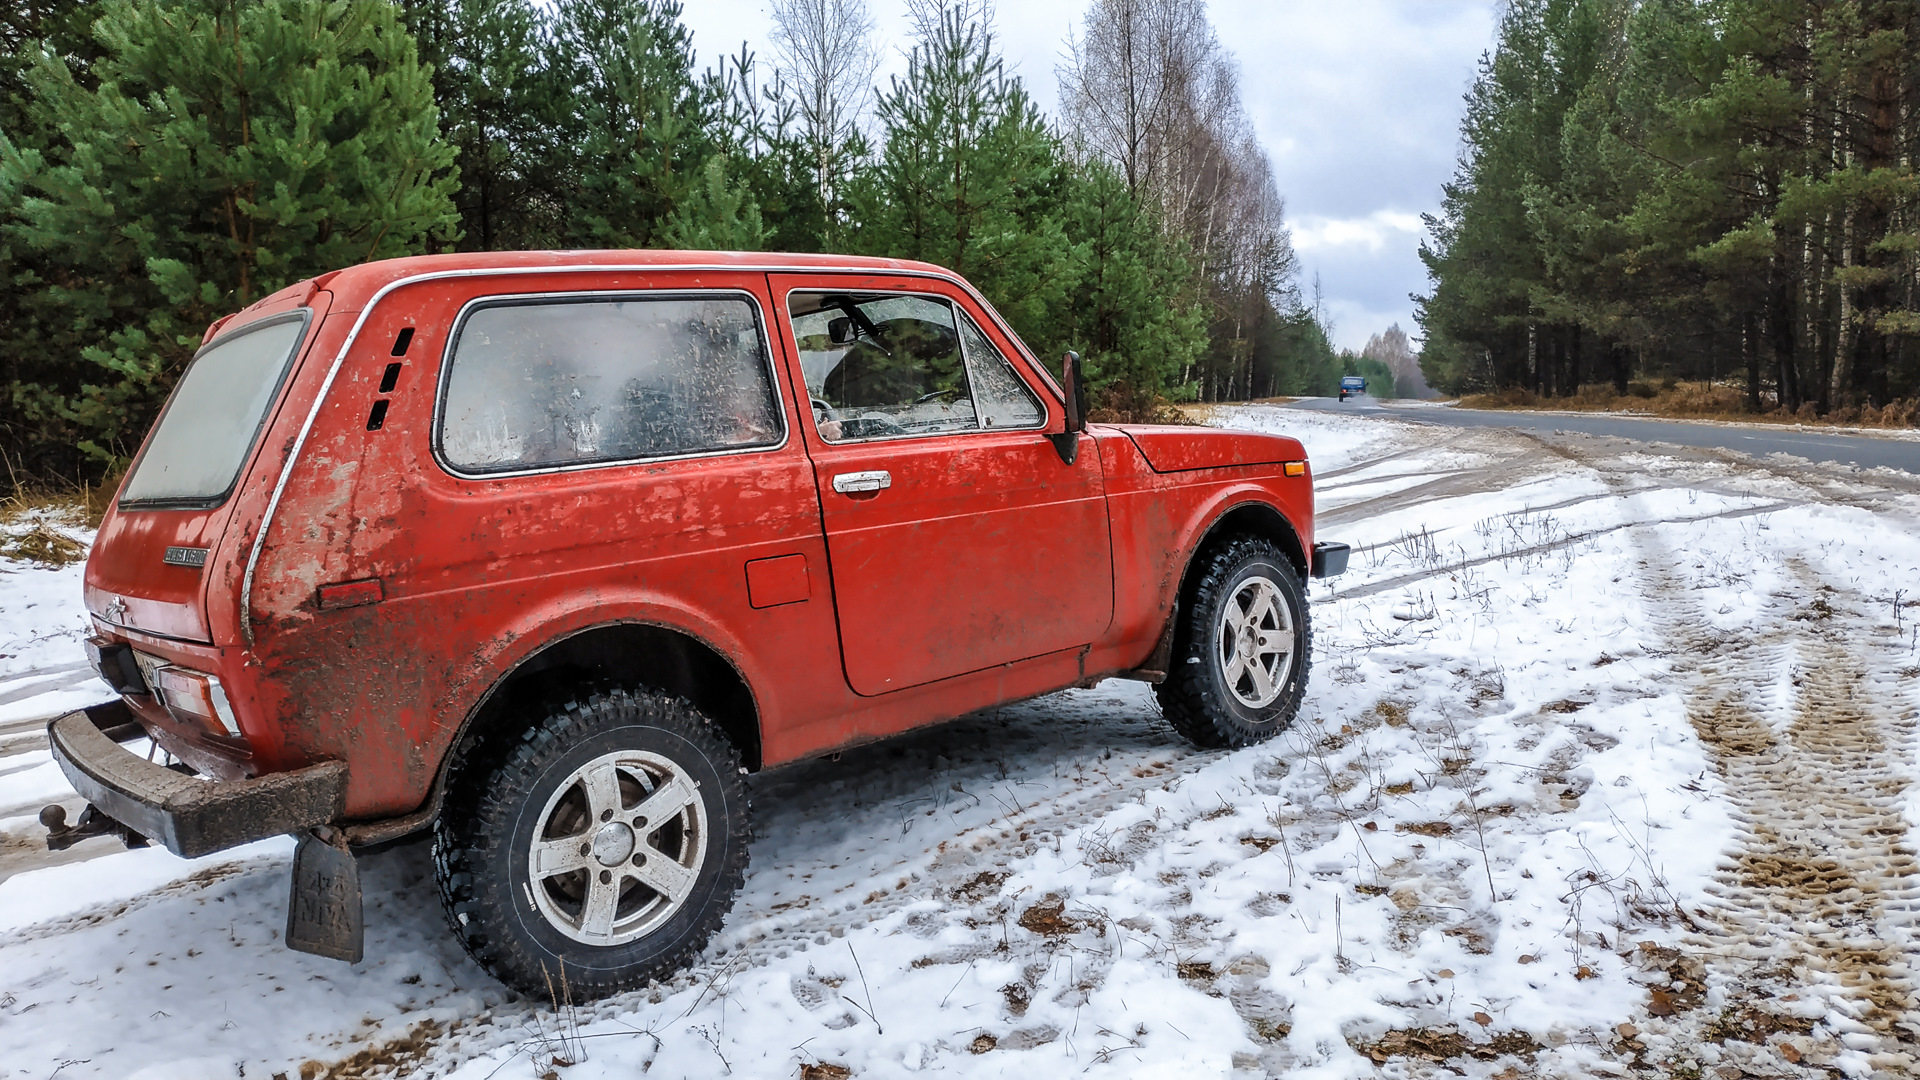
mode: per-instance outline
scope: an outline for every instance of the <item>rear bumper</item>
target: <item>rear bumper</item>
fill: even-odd
[[[101,812],[183,857],[197,857],[258,840],[335,821],[343,812],[348,773],[345,763],[329,762],[252,779],[208,782],[150,762],[114,742],[82,711],[56,717],[47,728],[52,755],[77,792]]]
[[[1315,543],[1312,555],[1311,575],[1315,578],[1326,578],[1343,574],[1347,566],[1350,550],[1347,544],[1329,541]]]

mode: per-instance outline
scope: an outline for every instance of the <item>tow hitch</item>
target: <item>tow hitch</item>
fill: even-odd
[[[92,837],[109,835],[119,837],[129,849],[147,847],[149,842],[147,838],[88,804],[74,823],[69,826],[65,807],[59,804],[49,804],[38,813],[39,821],[48,831],[46,840],[49,851],[61,851]]]
[[[285,942],[293,950],[353,963],[362,961],[364,949],[364,916],[357,861],[345,844],[344,834],[325,825],[301,832],[294,856]],[[148,847],[149,839],[88,804],[75,822],[69,826],[65,806],[51,803],[40,811],[39,820],[47,829],[48,850],[62,851],[95,836],[116,836],[130,849]]]

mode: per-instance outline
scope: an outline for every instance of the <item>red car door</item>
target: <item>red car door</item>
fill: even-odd
[[[820,496],[846,676],[855,693],[875,695],[1089,644],[1105,632],[1113,615],[1110,542],[1099,458],[1085,435],[1075,464],[1065,464],[1042,430],[1059,430],[1059,404],[1033,388],[1033,377],[957,287],[926,278],[772,276],[776,312],[793,374],[790,384],[808,393],[813,423],[803,422]]]

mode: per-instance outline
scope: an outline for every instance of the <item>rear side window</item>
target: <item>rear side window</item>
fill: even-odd
[[[784,440],[758,308],[746,298],[732,295],[515,300],[471,308],[456,331],[444,382],[437,439],[444,462],[458,471],[478,473],[561,467],[772,446]]]
[[[232,489],[307,327],[309,313],[304,310],[296,314],[263,320],[224,335],[201,350],[184,373],[123,490],[121,503],[157,506],[206,507],[221,503]]]

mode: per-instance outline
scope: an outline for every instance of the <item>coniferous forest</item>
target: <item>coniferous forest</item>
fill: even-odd
[[[1468,95],[1459,167],[1423,252],[1433,289],[1419,300],[1425,377],[1448,392],[1503,391],[1565,397],[1601,383],[1622,394],[1658,381],[1711,380],[1745,411],[1892,423],[1914,423],[1920,378],[1920,187],[1913,156],[1920,147],[1920,4],[1910,0],[1511,0],[1502,7],[1498,41]]]
[[[1061,116],[1044,115],[1004,65],[984,0],[912,0],[909,70],[877,86],[873,19],[861,0],[773,0],[775,56],[696,49],[674,0],[17,0],[0,22],[0,445],[12,482],[90,480],[125,464],[211,320],[303,278],[367,260],[426,252],[581,247],[826,251],[925,259],[972,279],[1043,359],[1072,348],[1086,356],[1098,407],[1110,418],[1159,417],[1171,402],[1330,392],[1343,371],[1321,320],[1302,298],[1280,197],[1239,99],[1236,63],[1211,30],[1203,0],[1092,0],[1060,78]]]

